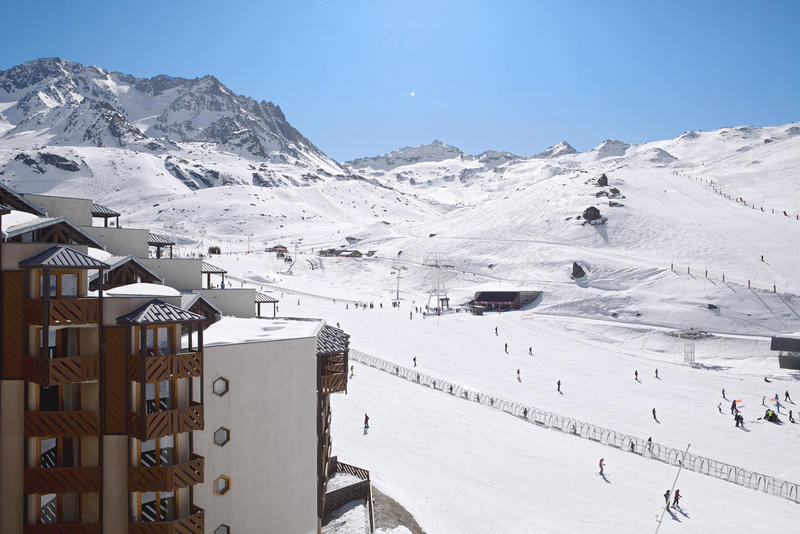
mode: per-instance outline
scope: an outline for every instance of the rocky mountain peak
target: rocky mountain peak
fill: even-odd
[[[545,150],[535,155],[534,158],[555,158],[575,154],[578,152],[567,142],[563,140],[549,147]]]

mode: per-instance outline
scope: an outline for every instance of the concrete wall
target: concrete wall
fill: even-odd
[[[149,269],[158,274],[164,279],[164,284],[180,290],[190,290],[202,288],[202,260],[198,259],[140,258],[139,261]]]
[[[310,338],[206,347],[204,353],[204,393],[205,429],[194,434],[194,451],[205,457],[205,482],[194,489],[195,503],[206,511],[206,532],[211,532],[221,524],[231,525],[231,532],[265,532],[307,534],[317,533],[316,502],[317,463],[316,408],[316,338]],[[223,496],[214,495],[213,482],[221,475],[231,476],[231,489]],[[220,426],[230,429],[230,441],[221,448],[213,443],[213,434]],[[212,393],[212,384],[219,376],[229,379],[229,391],[221,397]]]
[[[122,533],[127,532],[129,515],[128,510],[128,498],[129,494],[127,490],[128,476],[128,437],[121,435],[103,435],[102,489],[102,504],[103,508],[102,521],[102,531],[109,533]]]
[[[115,255],[122,256],[132,255],[138,258],[145,258],[148,256],[149,248],[147,241],[150,231],[143,229],[119,228],[93,227],[91,226],[81,226],[81,230],[105,245],[105,250],[110,253]]]
[[[24,469],[24,441],[23,437],[24,427],[24,380],[0,380],[0,532],[22,532],[23,516],[23,498],[22,485]]]
[[[92,200],[84,199],[43,195],[29,194],[22,194],[24,198],[46,212],[48,217],[64,217],[77,226],[92,226],[92,221],[91,209],[93,204]]]
[[[255,317],[255,289],[245,288],[232,288],[230,289],[194,289],[193,293],[199,294],[210,303],[219,309],[223,316],[231,316],[243,318],[251,318]]]

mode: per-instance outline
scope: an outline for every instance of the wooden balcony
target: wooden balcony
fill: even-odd
[[[323,356],[320,363],[321,375],[321,394],[327,394],[346,391],[347,385],[347,361],[345,355],[329,355]]]
[[[190,407],[163,411],[146,415],[142,418],[140,414],[133,412],[128,412],[128,423],[129,435],[144,441],[178,433],[200,430],[204,428],[203,404],[199,403],[192,403]]]
[[[128,468],[128,491],[168,491],[204,482],[204,458],[194,454],[191,461],[181,464],[169,466],[157,466],[147,467],[137,466]]]
[[[84,382],[98,379],[99,358],[96,354],[87,356],[78,356],[47,359],[43,367],[41,357],[23,356],[24,379],[44,386],[59,385],[69,383]]]
[[[129,522],[128,534],[203,534],[204,530],[204,510],[196,506],[192,506],[191,513],[189,516],[171,521],[159,522]]]
[[[132,355],[128,355],[128,379],[132,381],[141,381],[141,366],[144,366],[145,378],[145,383],[153,383],[173,378],[197,377],[202,376],[203,366],[203,352],[186,352],[177,354],[161,356],[148,356],[144,357]]]
[[[322,394],[327,394],[345,391],[347,386],[347,373],[336,373],[334,374],[324,374],[321,379]]]
[[[54,524],[29,524],[23,525],[23,534],[100,534],[100,528],[98,523],[64,523]]]
[[[89,298],[49,299],[49,326],[55,326],[89,324],[98,323],[99,319],[99,298]],[[44,299],[30,299],[25,301],[24,312],[25,321],[29,324],[44,325],[46,321],[46,308]]]
[[[30,494],[65,493],[91,493],[98,492],[100,488],[100,467],[54,467],[50,468],[24,468],[23,491]]]
[[[60,410],[58,411],[26,411],[24,415],[24,437],[30,437],[97,436],[100,434],[100,413],[94,411]]]

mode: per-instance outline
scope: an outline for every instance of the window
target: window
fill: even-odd
[[[173,491],[159,491],[155,492],[141,492],[141,522],[148,522],[171,521],[175,519],[175,496]]]
[[[68,273],[61,276],[61,297],[67,297],[74,298],[79,296],[78,275],[74,273]]]
[[[213,382],[213,386],[212,388],[215,395],[221,396],[225,395],[229,389],[229,382],[225,377],[221,377]]]
[[[231,478],[225,475],[220,475],[214,482],[214,486],[213,488],[215,495],[222,496],[226,494],[230,490],[231,484]]]
[[[172,393],[173,387],[172,381],[166,380],[151,384],[145,384],[145,391],[146,413],[150,414],[162,411],[172,410],[174,406]]]
[[[221,427],[214,432],[214,443],[221,447],[225,445],[230,439],[230,430],[224,427]]]
[[[50,274],[49,291],[50,298],[75,298],[80,296],[81,284],[81,273],[78,271],[64,271],[58,270]],[[44,285],[45,287],[44,273],[40,272],[37,281],[37,293],[41,299],[44,295]]]
[[[213,534],[230,534],[230,527],[227,525],[221,524],[214,530]]]

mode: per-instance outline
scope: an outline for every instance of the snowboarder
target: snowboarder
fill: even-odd
[[[667,507],[669,506],[670,492],[669,488],[668,491],[667,489],[664,495],[665,499],[665,500]]]
[[[369,428],[369,417],[366,412],[364,416],[364,430],[368,430]]]
[[[656,410],[654,407],[652,410],[652,414],[654,418],[654,420],[658,421],[656,414]]]
[[[679,505],[680,496],[680,492],[679,489],[676,489],[674,495],[673,504],[673,508],[677,508]]]
[[[415,367],[417,366],[416,357],[413,357],[413,366]]]
[[[599,461],[599,470],[600,470],[599,474],[602,476],[604,475],[604,458],[601,458]]]
[[[722,395],[723,399],[727,400],[725,392],[725,388],[722,388]]]
[[[561,392],[561,388],[560,390],[561,384],[560,378],[557,382],[557,389],[560,394]]]
[[[738,423],[739,421],[739,427],[744,428],[744,416],[740,414],[737,413]]]
[[[638,370],[635,370],[635,380],[638,381]]]

